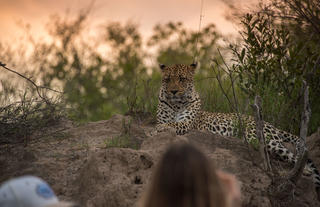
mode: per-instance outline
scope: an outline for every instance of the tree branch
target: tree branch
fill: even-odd
[[[306,138],[308,129],[308,125],[311,114],[311,110],[309,102],[309,87],[306,82],[307,81],[303,81],[303,85],[302,89],[304,93],[304,107],[301,116],[300,138],[296,146],[297,150],[297,161],[293,169],[289,174],[289,178],[295,185],[301,176],[304,168],[305,167],[308,155],[308,151],[306,147]]]
[[[1,62],[0,63],[0,67],[2,67],[7,70],[17,75],[30,82],[36,89],[38,96],[47,103],[48,103],[47,99],[40,93],[40,89],[45,89],[58,93],[64,93],[44,86],[38,86],[32,79],[25,76],[20,73],[17,72],[5,66],[7,65]]]
[[[259,143],[259,150],[261,155],[263,159],[264,165],[264,169],[267,171],[271,172],[271,170],[272,170],[268,152],[267,153],[266,143],[263,131],[264,126],[264,122],[262,118],[261,97],[257,95],[255,98],[254,105],[252,106],[255,111],[256,132],[256,133]]]

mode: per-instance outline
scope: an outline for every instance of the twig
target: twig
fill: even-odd
[[[236,111],[238,111],[231,101],[228,95],[224,89],[222,85],[222,83],[220,71],[216,72],[213,66],[212,67],[214,74],[215,72],[215,77],[217,80],[220,88],[225,97],[226,97],[229,104],[233,110],[234,111],[238,112]],[[216,65],[219,66],[218,62],[215,60],[213,60]]]
[[[197,50],[199,39],[200,32],[201,28],[201,23],[204,16],[202,13],[203,13],[203,6],[204,0],[201,0],[201,5],[200,14],[199,25],[198,32],[196,37],[195,50],[193,59],[193,63],[196,63],[197,62],[197,58],[199,51]]]
[[[42,99],[48,104],[49,103],[46,98],[42,96],[39,89],[45,89],[58,93],[64,93],[44,86],[38,86],[32,79],[25,76],[20,73],[17,72],[5,66],[7,65],[1,62],[0,63],[0,67],[2,67],[7,70],[25,79],[30,82],[33,86],[35,86],[38,96]]]
[[[229,103],[233,110],[234,112],[235,110],[239,123],[239,135],[241,138],[244,134],[243,129],[244,131],[244,127],[241,114],[239,109],[239,105],[237,97],[236,97],[234,84],[236,79],[232,76],[232,74],[231,70],[226,62],[223,57],[219,49],[217,49],[220,56],[224,65],[226,66],[227,70],[223,69],[223,67],[219,67],[219,64],[217,60],[213,60],[216,65],[221,69],[228,75],[231,82],[232,93],[233,95],[234,104],[233,105],[222,85],[221,76],[219,70],[218,75],[215,71],[213,67],[213,70],[214,72],[218,81],[220,88],[227,99]],[[245,141],[247,142],[247,140],[245,137]]]
[[[233,105],[222,85],[221,76],[220,72],[216,72],[213,67],[212,67],[219,84],[219,86],[221,89],[223,94],[227,99],[230,105],[236,113],[237,118],[239,123],[239,131],[238,136],[242,138],[243,138],[244,142],[245,142],[248,149],[248,153],[253,163],[257,165],[258,168],[265,172],[268,177],[272,179],[273,179],[273,175],[272,175],[271,171],[267,171],[260,166],[260,165],[255,162],[254,157],[250,151],[249,145],[245,132],[245,125],[243,120],[243,116],[241,115],[239,107],[239,103],[235,94],[235,86],[234,86],[236,78],[233,77],[232,72],[232,71],[226,62],[221,54],[221,53],[218,49],[219,54],[222,59],[223,63],[227,68],[227,70],[225,70],[219,65],[218,61],[214,59],[213,62],[228,75],[231,82],[231,86],[233,95],[234,102],[235,104]],[[269,161],[269,157],[267,153],[267,157]],[[271,165],[269,163],[269,165],[271,170]],[[270,163],[270,161],[266,162]]]
[[[294,3],[292,3],[289,1],[287,2],[292,9],[294,11],[295,11],[298,16],[302,17],[303,20],[304,18],[306,22],[308,22],[317,33],[320,34],[319,22],[315,22],[314,20],[316,19],[318,21],[320,20],[316,18],[312,12],[308,11],[308,9],[303,6],[300,1],[297,1],[295,0]],[[308,15],[309,13],[309,17]]]

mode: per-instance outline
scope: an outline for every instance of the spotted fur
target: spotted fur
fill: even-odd
[[[196,63],[189,66],[181,64],[177,64],[170,67],[164,65],[160,65],[162,72],[162,83],[159,94],[159,102],[157,110],[157,124],[155,132],[156,133],[172,128],[180,135],[187,133],[190,129],[207,130],[215,134],[218,134],[226,136],[237,136],[238,123],[236,114],[214,113],[203,111],[201,111],[201,102],[198,94],[195,89],[193,80],[196,67]],[[282,160],[294,164],[296,161],[296,156],[283,145],[284,142],[288,142],[293,144],[297,147],[298,137],[275,127],[266,122],[263,130],[266,140],[268,152],[276,156]],[[245,128],[245,136],[249,143],[257,143],[255,122],[252,117],[244,115],[242,117]],[[304,169],[304,175],[312,177],[315,184],[316,189],[319,195],[320,189],[320,176],[318,171],[311,160],[308,161]]]

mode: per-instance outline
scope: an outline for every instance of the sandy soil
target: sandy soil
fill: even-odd
[[[271,206],[268,190],[271,180],[259,166],[261,162],[258,152],[248,148],[242,140],[235,138],[218,136],[204,132],[194,131],[184,136],[177,136],[169,131],[153,137],[146,137],[145,131],[151,130],[153,126],[140,121],[136,121],[128,116],[117,115],[108,120],[89,123],[78,126],[68,121],[63,121],[60,125],[48,130],[48,135],[34,139],[25,147],[21,145],[12,145],[0,146],[0,182],[16,176],[28,174],[39,176],[47,181],[61,199],[77,201],[84,206],[128,207],[136,206],[150,179],[153,170],[161,155],[170,144],[177,142],[189,142],[197,146],[207,154],[217,167],[228,172],[235,174],[241,184],[243,206]],[[288,203],[288,206],[320,206],[313,188],[312,182],[306,178],[302,178],[292,202]],[[309,154],[316,164],[320,168],[320,132],[308,137]],[[124,138],[122,145],[130,146],[133,148],[125,148],[111,147],[116,145],[114,140]],[[275,161],[274,165],[282,169],[280,173],[287,173],[287,166]]]

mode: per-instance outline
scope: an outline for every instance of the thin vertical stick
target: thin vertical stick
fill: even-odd
[[[196,37],[195,50],[193,59],[193,63],[196,63],[197,61],[197,57],[199,52],[198,51],[198,46],[199,38],[201,27],[202,20],[204,16],[202,15],[203,9],[204,0],[201,0],[201,5],[200,14],[199,25],[198,32]]]
[[[297,149],[297,161],[293,169],[290,173],[289,178],[292,182],[296,183],[299,179],[301,176],[308,157],[308,153],[305,143],[306,145],[306,138],[308,129],[308,125],[311,114],[311,110],[309,102],[309,87],[306,82],[307,81],[303,81],[303,87],[302,89],[304,94],[303,105],[303,110],[301,116],[300,137],[296,147]]]
[[[264,126],[264,122],[262,118],[261,99],[261,97],[257,95],[256,97],[255,95],[255,99],[253,107],[255,111],[256,115],[255,117],[256,127],[256,131],[257,137],[259,141],[259,149],[260,153],[263,158],[264,162],[264,167],[267,171],[271,172],[272,168],[271,167],[270,161],[266,146],[266,143],[263,131]]]

